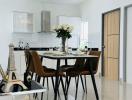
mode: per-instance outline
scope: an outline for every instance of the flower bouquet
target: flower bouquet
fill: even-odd
[[[73,29],[73,26],[71,26],[67,24],[61,24],[63,25],[58,25],[54,30],[57,34],[56,38],[57,37],[62,39],[62,51],[65,52],[66,52],[65,47],[65,43],[67,38],[68,39],[72,37],[71,33]]]

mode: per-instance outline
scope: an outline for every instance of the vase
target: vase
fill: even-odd
[[[66,52],[67,50],[66,51],[67,47],[66,49],[67,45],[67,38],[63,37],[62,38],[62,52]]]

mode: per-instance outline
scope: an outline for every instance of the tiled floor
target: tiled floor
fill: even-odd
[[[123,83],[116,81],[107,80],[103,78],[100,78],[96,77],[96,80],[99,94],[100,100],[132,100],[132,85]],[[80,82],[79,84],[79,88],[77,98],[77,100],[96,100],[93,88],[92,81],[91,83],[91,79],[88,75],[87,80],[87,89],[88,93],[87,94],[83,92],[82,87]],[[68,96],[68,100],[75,100],[75,84],[74,79],[72,79],[71,84],[69,90]],[[44,93],[44,97],[43,100],[54,100],[54,96],[53,91],[51,86],[49,90],[50,91],[48,91]],[[27,100],[29,98],[27,97],[22,96],[18,96],[14,99],[17,100],[25,100],[23,99]],[[60,85],[60,98],[57,99],[60,100],[64,100],[64,96]],[[9,97],[2,96],[4,97],[0,97],[0,100],[9,100],[9,99],[11,100],[11,97],[7,96]],[[31,99],[32,100],[32,96]]]

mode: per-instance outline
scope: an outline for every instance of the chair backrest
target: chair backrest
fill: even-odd
[[[92,64],[93,73],[96,74],[98,69],[99,59],[100,59],[101,51],[90,51],[89,55],[99,56],[96,58],[91,58],[87,59],[85,63],[85,67],[91,66],[90,65],[91,62]]]
[[[40,76],[43,76],[44,74],[44,68],[43,68],[41,60],[37,52],[36,51],[32,51],[31,54],[31,62],[34,68],[36,74]]]
[[[26,67],[27,67],[26,72],[29,71],[33,72],[34,74],[35,70],[33,66],[33,64],[31,58],[31,51],[29,50],[25,50],[24,53],[25,53],[25,57]]]
[[[25,57],[26,67],[28,67],[30,62],[30,55],[31,57],[30,52],[29,50],[25,50],[24,53],[25,53]]]
[[[79,67],[85,66],[84,65],[85,59],[84,58],[80,59],[81,58],[77,59],[76,60],[74,66]]]
[[[90,50],[89,55],[94,55],[100,57],[101,51],[91,51]]]

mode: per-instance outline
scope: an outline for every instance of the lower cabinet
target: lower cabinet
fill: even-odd
[[[15,65],[17,72],[19,75],[23,75],[26,69],[25,56],[24,51],[15,51],[14,56],[15,54]]]

